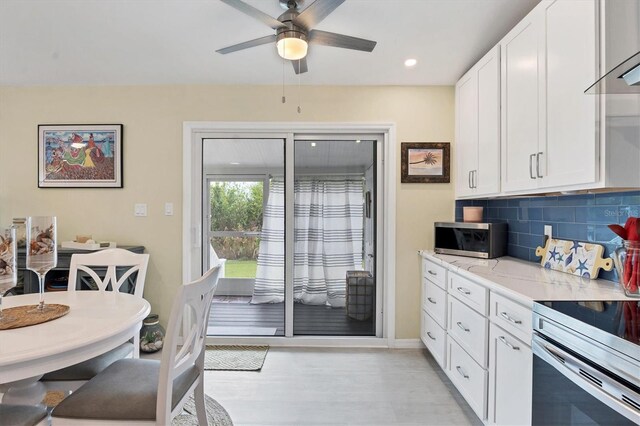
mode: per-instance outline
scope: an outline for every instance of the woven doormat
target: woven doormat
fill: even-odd
[[[233,345],[212,345],[206,347],[205,358],[205,370],[225,370],[248,371],[256,371],[261,369],[267,354],[269,346],[255,346]]]
[[[232,420],[228,413],[217,401],[205,394],[205,402],[207,418],[209,426],[233,426]],[[171,425],[174,426],[199,426],[198,420],[196,415],[195,402],[192,395],[183,408],[183,412],[172,420]]]

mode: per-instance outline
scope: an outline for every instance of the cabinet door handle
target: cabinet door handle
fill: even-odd
[[[530,155],[529,167],[530,177],[532,179],[536,179],[536,178],[533,173],[533,159],[536,155],[535,153]]]
[[[472,180],[473,184],[473,188],[477,188],[477,170],[474,170],[473,173],[472,177],[474,178]]]
[[[466,332],[468,332],[471,330],[467,328],[460,322],[457,322],[457,326],[461,329]]]
[[[436,340],[436,338],[432,336],[433,335],[429,332],[426,333],[429,338],[433,340]]]
[[[439,275],[437,273],[431,270],[426,271],[431,275],[435,276]]]
[[[536,174],[537,178],[543,178],[543,177],[540,172],[540,156],[544,153],[542,152],[538,152],[536,155]]]
[[[461,366],[456,366],[456,369],[461,376],[466,379],[469,379],[469,376],[465,373],[464,372],[461,368]]]
[[[517,346],[515,346],[508,342],[504,336],[500,336],[499,339],[500,341],[508,347],[513,350],[519,350],[521,349]]]
[[[472,172],[471,169],[468,173],[468,186],[469,188],[473,188],[472,183]]]
[[[469,290],[462,287],[457,287],[457,290],[461,293],[466,295],[470,295],[472,293]]]
[[[500,316],[501,316],[505,319],[515,324],[522,324],[522,322],[521,320],[517,320],[513,318],[505,312],[500,312]]]
[[[427,297],[427,299],[430,303],[435,304],[436,304],[436,301],[430,297]]]

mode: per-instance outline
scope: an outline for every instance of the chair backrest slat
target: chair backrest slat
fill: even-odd
[[[185,371],[196,365],[202,372],[204,357],[204,353],[207,325],[212,302],[220,272],[220,265],[216,265],[208,271],[200,278],[190,283],[185,284],[180,287],[174,301],[167,327],[167,331],[163,347],[159,380],[159,387],[156,412],[156,422],[170,421],[173,380]],[[184,318],[192,318],[184,328]],[[182,331],[182,341],[178,341]],[[192,315],[184,315],[190,311]],[[178,344],[182,345],[178,351]]]
[[[68,286],[68,291],[75,291],[78,274],[78,271],[82,271],[90,276],[97,286],[99,291],[107,291],[110,284],[112,291],[120,291],[123,285],[127,283],[132,274],[137,273],[135,280],[134,296],[142,297],[149,258],[149,254],[137,254],[124,249],[116,248],[112,248],[92,253],[82,254],[73,254],[71,258]],[[106,272],[103,279],[94,270],[106,268]],[[119,280],[117,277],[117,272],[119,268],[121,270],[126,269]]]

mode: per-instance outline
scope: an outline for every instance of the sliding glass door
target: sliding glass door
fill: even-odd
[[[381,276],[382,266],[375,262],[381,240],[377,226],[379,205],[381,139],[370,135],[288,135],[283,138],[203,138],[203,236],[202,263],[204,271],[218,262],[223,268],[211,311],[208,334],[215,336],[381,336],[382,305]]]
[[[284,257],[284,184],[282,177],[284,170],[284,139],[205,139],[203,143],[203,177],[205,175],[203,204],[206,208],[203,228],[207,230],[203,244],[203,265],[208,268],[218,263],[223,267],[212,307],[208,331],[208,335],[263,336],[283,336],[285,331],[284,308],[285,278]]]
[[[295,139],[294,216],[294,272],[293,283],[294,305],[293,334],[298,335],[376,336],[376,283],[375,256],[376,238],[375,227],[376,207],[373,200],[376,189],[376,141],[352,137],[332,138],[307,136]]]

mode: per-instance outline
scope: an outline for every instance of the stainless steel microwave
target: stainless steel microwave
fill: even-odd
[[[435,239],[434,252],[441,254],[448,254],[482,258],[496,258],[507,254],[507,242],[508,238],[507,231],[508,223],[500,222],[487,222],[481,223],[459,222],[435,222]]]

